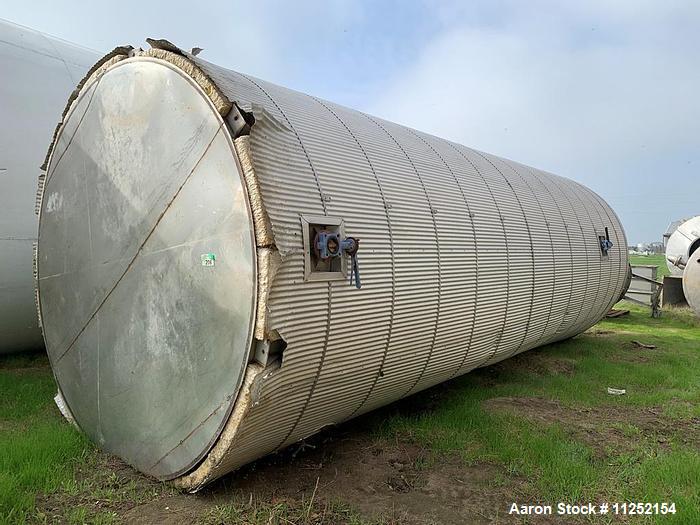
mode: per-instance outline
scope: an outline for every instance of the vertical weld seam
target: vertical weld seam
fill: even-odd
[[[521,211],[528,234],[530,249],[530,253],[532,264],[532,280],[532,290],[530,294],[530,307],[528,313],[527,320],[522,340],[508,356],[514,355],[522,346],[527,338],[531,323],[534,297],[535,274],[534,267],[534,250],[531,231],[529,225],[524,209],[517,193],[501,170],[487,157],[482,153],[478,151],[474,152],[481,157],[493,167],[505,181],[507,186],[510,188]],[[491,358],[491,359],[496,356],[495,351]],[[490,360],[485,363],[488,365]]]
[[[319,362],[312,384],[301,411],[288,432],[275,449],[280,449],[290,437],[300,422],[310,402],[312,394],[318,381],[327,351],[330,332],[330,324],[332,293],[332,284],[329,280],[328,285],[327,315],[325,332],[323,345]],[[286,114],[266,90],[251,78],[246,75],[238,73],[249,82],[256,86],[272,103],[277,109],[286,121],[295,135],[304,154],[308,162],[317,185],[321,204],[325,215],[329,214],[325,203],[322,189],[319,177],[312,163],[309,155],[297,131]]]
[[[67,347],[56,359],[56,363],[62,360],[65,356],[74,346],[77,341],[87,328],[125,276],[133,266],[135,261],[141,253],[144,247],[155,231],[163,218],[190,179],[216,138],[222,130],[224,123],[222,122],[219,126],[204,150],[202,154],[179,186],[174,194],[156,220],[153,226],[142,242],[124,271],[119,277],[93,312],[82,327],[71,341]]]
[[[327,319],[324,337],[324,343],[322,352],[318,367],[314,376],[314,380],[310,388],[309,393],[301,409],[292,426],[282,441],[275,449],[280,449],[292,435],[301,421],[309,405],[319,378],[326,356],[330,331],[330,322],[332,311],[331,307],[332,293],[332,284],[329,280],[327,284],[328,289],[327,314]]]
[[[550,341],[555,338],[560,331],[565,321],[566,315],[570,307],[571,302],[571,298],[573,294],[573,264],[574,258],[570,235],[567,227],[563,227],[566,234],[570,258],[570,263],[568,266],[570,275],[569,284],[570,291],[567,295],[567,301],[565,310],[560,323],[556,330],[547,341]],[[540,182],[552,199],[561,219],[563,226],[566,222],[557,200],[550,190],[548,185],[544,182],[542,180],[538,173],[526,166],[524,167]],[[552,243],[552,258],[555,264],[557,259],[554,256],[554,246]],[[554,284],[553,289],[557,288]]]
[[[68,75],[73,83],[76,84],[81,80],[79,79],[76,81],[66,61],[57,48],[51,38],[47,35],[43,33],[40,33],[41,37],[47,42],[54,51],[55,55],[63,64],[65,68]]]
[[[99,87],[101,81],[104,75],[101,75],[95,82],[95,86],[90,95],[90,97],[84,111],[79,120],[77,125],[66,146],[62,153],[61,153],[54,166],[47,165],[47,170],[42,191],[42,205],[43,203],[43,196],[49,182],[71,145],[87,113],[91,106],[94,97]],[[56,148],[58,145],[58,135],[57,135],[51,148]],[[61,124],[62,129],[68,118],[68,114],[67,113]],[[79,96],[71,103],[77,105],[79,101]],[[52,168],[50,172],[48,168]]]
[[[597,193],[587,188],[588,191],[604,210],[612,227],[616,233],[616,239],[619,245],[620,237],[624,238],[624,249],[627,250],[626,241],[624,237],[624,231],[620,231],[621,227],[619,219],[615,213]],[[622,284],[625,280],[622,272],[623,264],[622,249],[618,248],[618,266],[617,275],[615,281],[614,290],[614,295],[610,299],[608,310],[617,302],[622,290]],[[612,219],[614,215],[615,220]],[[620,229],[617,228],[619,224]]]
[[[581,198],[578,191],[572,191],[573,194],[578,202],[585,209],[585,215],[593,230],[592,234],[595,236],[596,246],[598,248],[598,231],[591,217],[589,208]],[[592,307],[592,311],[596,311],[598,306],[600,290],[600,278],[597,278],[595,284],[595,293]],[[584,315],[579,321],[577,325],[575,334],[579,333],[581,329],[588,321],[588,315]],[[599,276],[602,269],[602,258],[599,247],[596,254],[598,259],[598,274]],[[588,265],[587,271],[589,275],[589,287],[591,282],[590,280],[591,262],[590,257],[588,259],[589,264]],[[573,184],[573,181],[569,182],[566,183]],[[590,316],[590,310],[588,313]]]
[[[363,147],[358,139],[345,122],[341,119],[339,115],[322,101],[315,97],[311,97],[330,112],[345,128],[357,144],[364,156],[376,181],[383,204],[388,228],[392,272],[391,279],[391,287],[392,291],[389,324],[386,343],[378,371],[366,395],[358,406],[348,417],[348,419],[361,410],[373,392],[385,364],[393,332],[393,328],[395,305],[395,259],[393,234],[389,212],[383,188],[373,165],[366,151]]]
[[[595,322],[602,318],[610,308],[609,301],[611,299],[605,300],[605,297],[601,298],[597,295],[596,304],[597,310],[596,308]],[[605,229],[605,221],[603,216],[600,212],[598,203],[588,195],[588,189],[583,186],[581,186],[583,194],[597,215],[603,226]],[[608,264],[607,269],[606,288],[602,293],[610,295],[610,287],[611,279],[610,262],[612,259],[608,252]],[[601,266],[598,279],[599,293],[602,279],[603,279],[603,258],[602,254],[599,258]],[[610,218],[606,211],[606,213],[608,221]],[[602,301],[599,306],[598,300]],[[611,223],[609,227],[613,227]],[[597,231],[596,233],[596,240],[597,238]],[[604,309],[597,309],[604,307]]]
[[[400,143],[396,139],[388,130],[372,117],[366,114],[361,113],[386,133],[400,149],[407,159],[418,179],[425,194],[428,205],[430,209],[430,215],[432,220],[435,233],[435,242],[437,251],[438,281],[437,309],[431,344],[425,363],[421,372],[416,380],[406,392],[398,398],[405,397],[419,382],[426,370],[434,349],[440,316],[441,304],[442,273],[440,255],[440,247],[438,229],[433,206],[426,187],[420,174],[411,158]]]
[[[328,215],[328,213],[325,202],[323,197],[323,193],[319,177],[312,163],[309,155],[297,131],[286,114],[266,90],[251,78],[244,74],[238,73],[243,77],[258,88],[272,103],[278,110],[289,125],[297,140],[308,162],[318,188],[321,203],[325,215]]]
[[[554,268],[553,243],[550,226],[540,201],[535,192],[526,179],[512,164],[508,161],[504,161],[504,164],[517,176],[521,179],[531,193],[536,202],[546,226],[549,238],[553,265],[552,270],[552,276],[551,297],[550,304],[553,305],[554,299],[555,282],[554,277]],[[533,282],[530,305],[530,312],[529,323],[534,309],[535,285],[536,280],[535,265],[535,247],[532,238],[530,234],[530,239],[533,267]],[[552,315],[553,308],[546,308],[547,312],[546,321],[542,333],[539,338],[540,341],[543,341],[549,327]],[[522,343],[507,357],[510,357],[518,353],[523,347],[526,337],[524,337]]]
[[[603,268],[603,257],[600,252],[598,237],[598,231],[591,216],[592,212],[584,201],[581,195],[583,192],[579,191],[575,191],[574,194],[586,212],[586,216],[591,225],[598,250],[597,254],[598,256],[598,269],[596,283],[596,291],[593,306],[594,319],[595,317],[597,320],[597,313],[599,306],[601,287],[601,276]],[[584,316],[584,320],[578,328],[579,330],[588,323],[588,318]],[[595,207],[594,210],[597,216],[598,214],[598,219],[602,222],[602,218]]]
[[[588,290],[590,281],[590,258],[586,243],[586,236],[578,214],[570,199],[566,192],[566,188],[559,184],[559,179],[555,175],[551,180],[560,190],[563,196],[567,201],[572,212],[576,218],[576,222],[582,235],[582,244],[586,258],[586,291],[584,294],[583,298],[585,301],[585,294]],[[573,330],[577,330],[580,322],[580,318],[584,308],[583,300],[578,310],[575,318],[571,324],[564,333],[567,337],[572,333],[577,333]],[[573,257],[572,259],[572,296],[573,294]]]
[[[461,156],[466,160],[480,177],[484,183],[494,204],[494,206],[499,216],[504,238],[506,257],[506,268],[510,268],[510,252],[506,229],[502,217],[500,208],[490,186],[483,175],[470,158],[464,154],[465,153],[450,141],[444,141],[449,145]],[[500,332],[494,345],[493,353],[480,363],[480,366],[489,361],[497,351],[500,345],[507,320],[508,314],[510,291],[510,280],[506,278],[506,298],[504,312],[503,324]],[[470,149],[470,151],[477,152]]]
[[[472,243],[474,248],[475,264],[475,283],[474,306],[474,311],[472,317],[472,321],[466,345],[466,349],[458,367],[450,374],[449,378],[454,377],[462,367],[467,358],[473,338],[474,330],[476,323],[476,306],[478,299],[479,284],[478,271],[478,251],[476,239],[476,234],[474,222],[470,207],[462,186],[458,178],[452,169],[445,160],[444,158],[426,139],[409,128],[409,131],[425,143],[439,158],[451,174],[455,181],[465,204],[467,211],[468,218],[472,228]]]
[[[614,293],[609,302],[608,311],[616,303],[621,293],[621,285],[624,280],[621,269],[623,268],[622,252],[622,248],[618,246],[618,269],[613,292]],[[598,202],[604,210],[610,222],[613,229],[615,230],[618,243],[619,245],[620,237],[618,228],[619,220],[614,213],[614,212],[596,192],[589,190],[591,194]],[[616,222],[610,214],[611,210],[615,216]],[[626,239],[625,239],[624,249],[627,250]]]
[[[627,239],[625,231],[621,221],[614,209],[607,204],[596,192],[592,192],[605,206],[607,212],[611,213],[615,220],[615,224],[619,227],[619,232],[623,242],[623,248],[619,250],[618,254],[621,268],[624,266],[624,262],[628,259],[627,254]],[[622,277],[621,273],[621,279],[620,286],[618,290],[618,296],[622,291],[622,286],[626,280],[626,277]],[[625,266],[625,273],[627,270]]]
[[[96,358],[97,364],[96,369],[96,399],[97,421],[98,439],[102,438],[101,406],[100,402],[101,396],[101,389],[100,385],[101,369],[100,357],[101,353],[101,347],[100,343],[101,337],[99,315],[96,315],[97,333],[97,345]]]

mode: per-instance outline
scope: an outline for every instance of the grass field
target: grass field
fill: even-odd
[[[51,402],[55,389],[47,360],[41,355],[0,358],[0,523],[38,522],[89,523],[139,522],[200,523],[603,523],[643,522],[677,524],[700,523],[700,322],[688,310],[672,310],[655,320],[641,307],[624,304],[632,312],[627,316],[603,321],[581,336],[520,355],[416,395],[324,433],[300,447],[264,459],[229,476],[196,495],[179,494],[166,485],[145,479],[115,459],[95,451],[58,413]],[[526,519],[506,515],[511,503],[636,502],[675,502],[677,514],[633,519],[619,517]],[[607,387],[626,389],[626,396],[609,396]],[[645,349],[632,341],[656,346]]]
[[[630,263],[634,265],[658,265],[657,277],[660,281],[665,276],[670,274],[666,262],[664,254],[655,254],[651,255],[630,255]]]

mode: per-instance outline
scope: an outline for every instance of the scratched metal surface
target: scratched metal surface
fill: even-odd
[[[0,19],[0,113],[2,120],[0,127],[0,353],[43,348],[43,341],[37,321],[32,270],[32,244],[36,241],[37,219],[33,209],[40,166],[65,101],[79,80],[100,55],[92,51]]]
[[[193,489],[259,457],[310,435],[327,425],[338,423],[466,372],[546,343],[576,335],[597,322],[620,296],[625,286],[628,267],[625,234],[617,216],[599,196],[573,181],[435,137],[190,57],[230,99],[256,115],[250,136],[253,163],[281,262],[267,305],[270,327],[288,343],[281,362],[273,364],[253,383],[250,405],[243,408],[229,446],[211,451],[216,461],[203,464],[181,485]],[[300,215],[326,215],[344,219],[346,233],[361,238],[360,263],[363,285],[360,291],[343,282],[305,282]],[[614,246],[606,257],[601,254],[598,238],[607,227]],[[150,113],[160,118],[160,109]]]
[[[144,58],[119,64],[97,81],[85,86],[62,127],[48,170],[41,210],[38,259],[39,295],[47,350],[62,393],[81,429],[101,447],[122,457],[143,472],[166,479],[187,471],[207,452],[228,417],[248,359],[255,299],[255,260],[251,218],[226,126],[204,93],[186,75],[164,63]],[[213,266],[203,266],[202,255],[214,254]]]

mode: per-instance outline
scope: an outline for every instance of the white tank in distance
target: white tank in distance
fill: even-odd
[[[32,250],[37,237],[37,217],[35,212],[36,182],[46,155],[46,144],[51,138],[68,96],[99,56],[96,52],[21,26],[0,19],[0,114],[2,122],[0,129],[0,353],[5,353],[42,348],[43,342],[37,320],[32,265]]]
[[[682,276],[685,267],[692,253],[700,247],[700,215],[687,219],[672,223],[665,235],[664,233],[666,263],[671,274],[675,276]]]

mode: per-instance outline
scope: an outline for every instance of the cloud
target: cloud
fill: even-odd
[[[700,192],[700,67],[700,2],[644,0],[630,1],[589,0],[582,2],[499,0],[470,1],[428,0],[403,1],[341,0],[314,0],[306,2],[215,0],[203,5],[182,0],[124,1],[117,6],[98,2],[38,0],[8,3],[2,17],[104,52],[121,43],[143,44],[145,37],[167,38],[184,47],[200,46],[206,60],[371,113],[578,180],[602,194],[619,212],[632,242],[658,239],[671,219],[700,213],[697,197]]]
[[[679,4],[660,11],[652,8],[656,4],[592,3],[577,5],[500,3],[500,17],[487,10],[451,8],[442,3],[445,30],[427,43],[411,67],[396,72],[384,86],[383,93],[366,108],[370,112],[462,143],[574,178],[597,190],[619,210],[632,240],[659,238],[667,223],[678,216],[700,212],[696,198],[688,197],[689,190],[698,195],[700,116],[700,69],[698,65],[700,10],[693,4]]]

